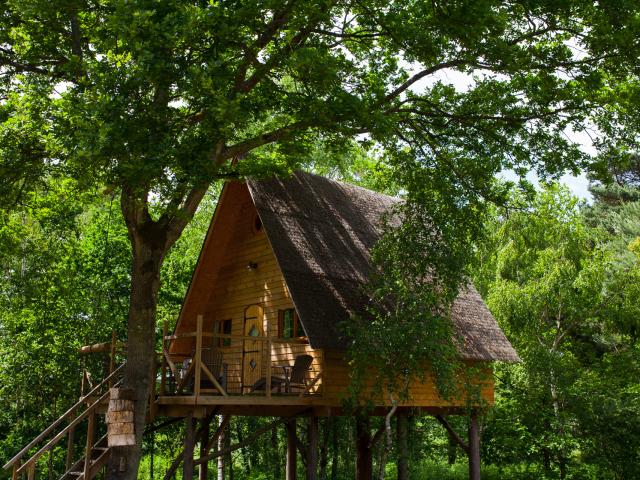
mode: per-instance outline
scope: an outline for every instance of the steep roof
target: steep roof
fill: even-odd
[[[361,311],[366,303],[361,291],[370,271],[369,252],[381,235],[380,222],[382,215],[398,200],[366,189],[297,171],[292,177],[248,181],[249,189],[311,345],[315,348],[345,348],[345,342],[340,333],[338,325],[352,314]],[[518,356],[473,286],[469,286],[460,293],[452,308],[452,319],[456,330],[464,342],[460,354],[466,360],[484,360],[519,361]]]

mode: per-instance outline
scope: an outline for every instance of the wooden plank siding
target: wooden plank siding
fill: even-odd
[[[198,304],[199,312],[186,305],[175,334],[184,333],[195,330],[195,316],[202,313],[204,320],[203,329],[205,333],[220,333],[218,325],[227,320],[232,320],[231,335],[244,336],[244,316],[246,308],[252,305],[261,305],[264,313],[263,330],[266,337],[278,337],[278,311],[294,307],[285,282],[264,230],[256,231],[255,224],[257,213],[245,186],[234,185],[224,199],[231,208],[226,209],[222,206],[217,214],[219,222],[223,222],[226,231],[215,230],[206,243],[199,263],[215,262],[218,266],[213,270],[207,265],[207,277],[195,275],[191,288],[190,303]],[[258,342],[262,359],[260,376],[266,377],[268,356],[272,363],[272,376],[282,376],[284,372],[279,365],[293,365],[296,355],[310,354],[314,359],[306,380],[311,381],[322,369],[322,351],[313,349],[307,344],[292,343],[272,345],[271,352],[267,352],[267,342]],[[228,366],[228,382],[227,391],[231,394],[246,393],[251,385],[242,385],[243,340],[232,339],[229,346],[220,346],[220,338],[203,338],[203,348],[219,347],[223,353],[223,360]],[[177,340],[170,349],[176,358],[188,356],[195,346],[195,339]],[[318,393],[323,385],[320,380],[310,392]],[[257,264],[257,268],[248,268],[250,263]],[[235,218],[228,218],[232,210]],[[185,316],[188,311],[191,317]]]
[[[221,339],[212,338],[210,334],[221,333],[218,326],[226,320],[232,320],[231,336],[244,336],[244,318],[246,307],[259,304],[263,310],[263,332],[266,337],[278,337],[278,311],[294,307],[288,289],[264,229],[256,232],[255,225],[257,212],[245,184],[231,183],[225,191],[207,236],[175,333],[179,335],[196,331],[196,315],[203,315],[203,348],[220,348],[223,353],[223,361],[228,364],[227,391],[232,396],[223,398],[214,390],[203,390],[204,399],[162,397],[162,404],[187,404],[254,405],[280,405],[284,407],[298,404],[332,407],[340,407],[347,393],[349,384],[349,369],[342,351],[313,349],[309,344],[291,343],[273,343],[268,353],[266,341],[258,343],[262,357],[260,376],[266,377],[268,359],[270,358],[272,375],[283,375],[279,365],[293,365],[296,355],[309,354],[314,359],[306,380],[310,381],[322,372],[322,377],[311,390],[314,396],[304,398],[246,395],[242,398],[236,395],[247,393],[249,385],[242,385],[243,340],[231,338],[229,346],[222,346]],[[428,378],[422,383],[414,383],[410,388],[410,401],[403,406],[428,407],[465,407],[465,396],[448,402],[438,395],[433,381]],[[173,340],[170,349],[172,357],[177,360],[190,356],[195,346],[195,337]],[[489,404],[493,404],[493,379],[491,369],[486,366],[484,375],[473,380],[482,386],[482,399]],[[389,405],[388,400],[382,400],[380,405]],[[257,264],[257,268],[249,268],[249,264]]]

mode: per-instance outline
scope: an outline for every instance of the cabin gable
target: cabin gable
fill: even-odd
[[[233,182],[225,186],[205,242],[174,333],[178,335],[195,331],[197,315],[203,315],[203,334],[220,334],[241,337],[251,335],[281,339],[293,317],[299,321],[286,283],[245,183]],[[273,365],[292,364],[297,355],[310,354],[315,358],[308,376],[320,370],[321,351],[312,349],[307,342],[277,343],[258,342],[249,349],[241,338],[218,338],[204,337],[203,348],[219,349],[224,354],[224,362],[228,365],[227,380],[229,393],[245,393],[258,380],[266,375],[265,361],[267,348],[271,349],[270,357]],[[194,338],[180,338],[172,342],[170,352],[173,358],[191,358],[195,347]],[[261,319],[252,332],[249,323],[258,313]],[[292,332],[305,339],[304,331],[301,324]],[[259,352],[245,353],[250,350]]]

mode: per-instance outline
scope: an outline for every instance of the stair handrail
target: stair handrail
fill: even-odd
[[[68,431],[76,426],[98,407],[98,405],[109,397],[110,392],[107,391],[78,416],[71,422],[45,445],[26,461],[16,470],[16,474],[20,474],[32,464],[36,462],[41,456],[55,446],[68,432]]]
[[[89,397],[98,391],[106,384],[116,376],[126,364],[126,361],[119,366],[99,384],[95,387],[86,395],[80,398],[78,402],[71,407],[60,417],[42,432],[2,467],[8,469],[21,459],[23,455],[49,435],[64,420],[73,413],[84,403],[85,399]],[[98,402],[94,402],[87,410],[77,417],[62,430],[66,434],[68,430],[72,425],[74,426],[82,420],[90,410],[93,410]],[[32,463],[32,458],[21,466],[18,471],[22,471],[26,465]],[[104,399],[110,393],[108,392],[99,398]],[[59,433],[56,437],[61,435]]]

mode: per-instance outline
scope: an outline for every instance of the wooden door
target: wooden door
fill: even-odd
[[[263,360],[265,348],[265,342],[258,340],[251,340],[247,339],[243,341],[243,361],[242,378],[243,392],[248,392],[257,380],[263,377]],[[263,325],[264,317],[263,308],[258,305],[251,305],[245,310],[244,323],[244,337],[264,337],[264,330]]]

